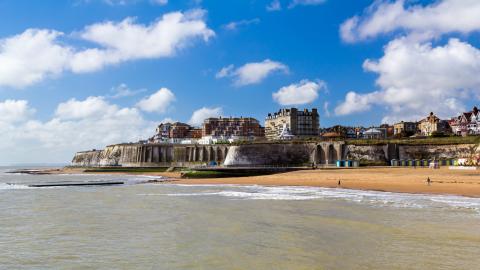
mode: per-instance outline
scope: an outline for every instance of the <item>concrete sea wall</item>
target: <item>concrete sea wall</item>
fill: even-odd
[[[342,142],[327,142],[295,143],[288,142],[284,143],[270,143],[248,144],[234,146],[224,145],[176,145],[154,144],[127,144],[111,145],[102,150],[79,152],[75,155],[72,161],[73,166],[93,167],[110,166],[139,167],[187,167],[215,162],[227,166],[244,166],[267,165],[288,166],[333,164],[337,160],[345,159],[356,160],[366,163],[373,163],[386,164],[392,159],[424,159],[461,158],[470,156],[472,152],[479,151],[478,146],[471,144],[445,145],[399,145],[395,144],[375,145],[353,145]]]
[[[102,150],[88,151],[76,153],[72,161],[72,166],[91,167],[113,166],[136,167],[168,167],[172,166],[179,167],[185,167],[213,162],[220,164],[223,163],[228,150],[228,146],[222,145],[208,145],[204,146],[194,145],[175,145],[153,144],[121,144],[109,146]]]

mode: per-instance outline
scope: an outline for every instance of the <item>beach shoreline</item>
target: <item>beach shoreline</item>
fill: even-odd
[[[406,168],[398,167],[393,168],[385,167],[378,168],[370,167],[369,168],[331,169],[301,170],[268,175],[240,177],[189,179],[181,179],[181,172],[144,172],[140,173],[120,172],[86,172],[81,168],[69,168],[45,170],[41,173],[62,174],[97,174],[151,176],[156,176],[166,178],[168,183],[188,185],[221,185],[225,184],[248,185],[277,186],[297,186],[353,189],[403,193],[457,195],[471,197],[480,197],[480,171],[451,170],[445,167],[439,169],[417,168],[410,167]],[[429,177],[432,183],[426,182]]]

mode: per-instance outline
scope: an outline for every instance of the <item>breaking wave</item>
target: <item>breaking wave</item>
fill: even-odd
[[[220,186],[211,185],[205,186],[198,185],[189,187],[199,189],[192,192],[167,193],[167,194],[158,193],[138,194],[145,196],[172,196],[176,197],[193,196],[219,196],[231,199],[244,200],[290,200],[294,201],[307,200],[340,200],[361,203],[367,203],[371,205],[383,207],[420,208],[444,208],[470,210],[480,213],[480,198],[472,198],[459,196],[445,195],[432,195],[368,191],[333,188],[309,187],[283,187],[247,186],[224,185]],[[182,187],[188,187],[183,184]]]
[[[14,184],[0,183],[0,190],[8,190],[25,189],[31,189],[31,187],[26,186],[28,185]]]

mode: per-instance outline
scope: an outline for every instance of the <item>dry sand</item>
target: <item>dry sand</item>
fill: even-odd
[[[325,170],[303,170],[270,175],[246,177],[228,178],[196,179],[180,179],[180,172],[169,172],[139,173],[143,175],[160,176],[169,178],[180,184],[228,184],[251,185],[284,186],[304,186],[327,187],[338,187],[338,181],[341,182],[340,188],[396,192],[458,195],[474,197],[480,197],[480,171],[450,170],[446,167],[436,170],[425,168],[395,168],[386,167],[382,168],[329,169]],[[82,173],[83,169],[64,169],[57,171],[52,171],[52,173]],[[106,174],[132,174],[123,172],[115,173],[110,172]],[[432,182],[429,186],[426,181],[429,176]]]
[[[413,193],[444,194],[448,194],[475,197],[480,197],[480,171],[471,171],[451,170],[444,168],[435,170],[426,168],[359,168],[357,169],[313,170],[306,170],[290,172],[272,175],[237,178],[193,179],[183,179],[177,182],[181,184],[229,184],[283,186],[305,186],[328,187],[338,187],[338,181],[341,182],[340,188]],[[429,186],[426,181],[429,176],[432,182]]]

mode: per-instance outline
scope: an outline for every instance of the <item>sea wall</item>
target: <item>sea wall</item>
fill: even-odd
[[[309,144],[251,144],[249,145],[231,146],[225,160],[224,165],[229,166],[244,166],[267,165],[291,166],[294,165],[304,165],[312,162],[312,155],[315,149],[315,145]]]
[[[137,167],[186,167],[214,163],[229,166],[251,166],[262,165],[285,166],[334,164],[336,160],[346,159],[353,160],[358,160],[367,164],[387,164],[392,159],[427,159],[462,158],[471,156],[472,152],[480,151],[474,144],[443,145],[401,145],[395,144],[373,145],[354,145],[343,142],[322,142],[300,143],[284,142],[286,143],[260,143],[229,146],[230,145],[176,145],[154,144],[127,144],[111,145],[102,150],[79,152],[75,155],[72,161],[73,166],[91,167],[112,166]]]
[[[477,145],[471,144],[460,144],[456,145],[403,145],[399,147],[399,159],[447,159],[466,158],[471,156],[480,149]]]
[[[218,164],[223,163],[229,147],[225,145],[208,145],[204,146],[194,145],[176,145],[154,144],[120,144],[118,145],[111,145],[100,151],[96,150],[80,152],[76,153],[72,161],[72,166],[89,167],[115,166],[134,167],[168,167],[172,166],[179,167],[185,167],[214,162]]]

